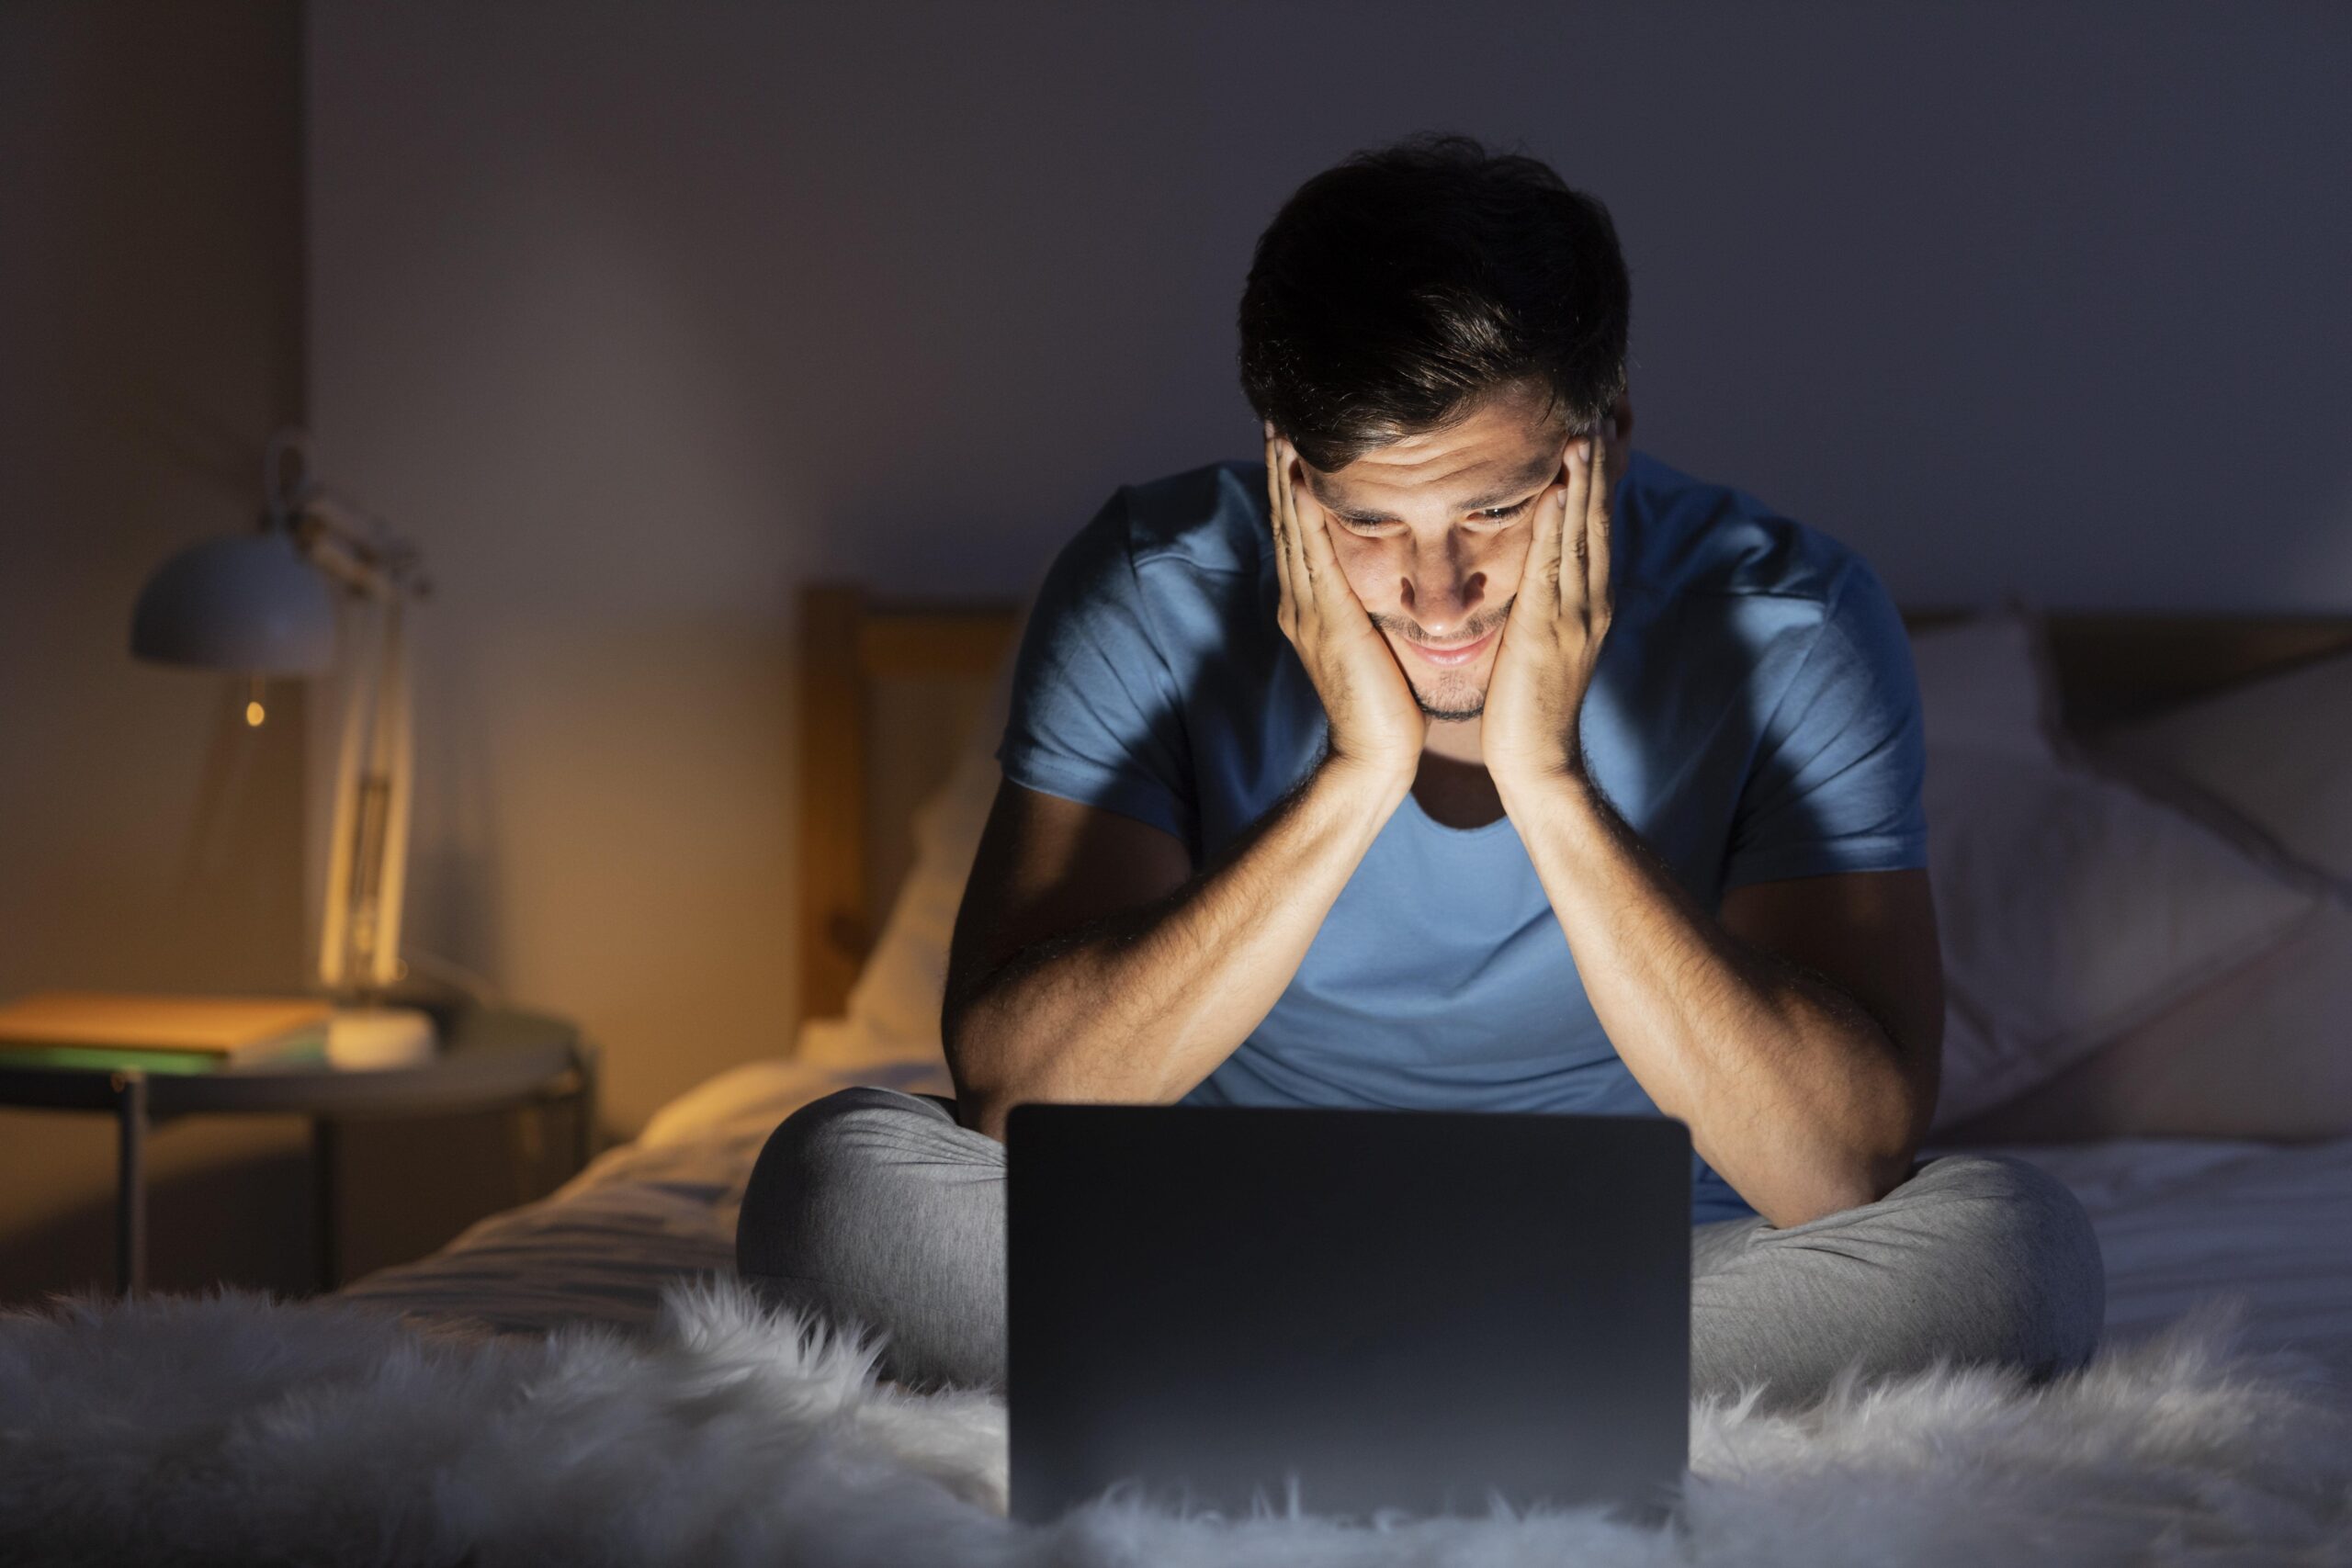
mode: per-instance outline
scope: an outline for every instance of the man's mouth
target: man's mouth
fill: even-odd
[[[1451,646],[1437,646],[1411,640],[1407,645],[1418,656],[1433,665],[1442,668],[1457,667],[1472,660],[1491,642],[1500,627],[1497,627],[1474,640]]]

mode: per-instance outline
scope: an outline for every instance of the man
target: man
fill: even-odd
[[[1023,637],[996,799],[955,931],[943,1026],[956,1100],[850,1089],[791,1117],[765,1149],[744,1203],[738,1259],[780,1300],[886,1330],[891,1369],[912,1381],[1001,1382],[1003,1363],[1003,1121],[1024,1100],[1668,1113],[1688,1123],[1694,1144],[1692,1381],[1701,1393],[1760,1383],[1776,1403],[1815,1398],[1842,1368],[1877,1375],[1951,1358],[2063,1371],[2087,1358],[2103,1312],[2102,1269],[2086,1218],[2065,1190],[2020,1161],[1914,1158],[1934,1105],[1944,1003],[1919,795],[1925,759],[1917,691],[1901,621],[1866,563],[1826,536],[1633,452],[1625,371],[1629,286],[1609,216],[1536,161],[1427,137],[1351,159],[1305,185],[1261,238],[1240,309],[1242,381],[1265,432],[1263,465],[1224,465],[1125,490],[1059,555]]]

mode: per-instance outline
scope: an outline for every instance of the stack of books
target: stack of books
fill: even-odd
[[[327,1003],[299,998],[161,996],[54,992],[31,995],[0,1007],[0,1066],[190,1074],[320,1065],[325,1061],[331,1010]]]

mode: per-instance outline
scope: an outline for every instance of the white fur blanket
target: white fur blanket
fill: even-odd
[[[650,1342],[585,1329],[527,1341],[421,1332],[350,1303],[277,1304],[251,1295],[69,1303],[0,1317],[0,1562],[288,1561],[323,1563],[1055,1564],[1984,1564],[2352,1561],[2352,1437],[2329,1389],[2290,1361],[2241,1356],[2219,1318],[2106,1354],[2084,1374],[2035,1391],[1990,1371],[1940,1372],[1831,1399],[1802,1416],[1767,1416],[1740,1406],[1693,1409],[1692,1473],[1670,1524],[1641,1528],[1588,1511],[1355,1526],[1306,1518],[1182,1518],[1112,1502],[1039,1529],[1003,1518],[1005,1413],[987,1396],[910,1394],[872,1380],[870,1353],[765,1313],[734,1284],[676,1290]]]

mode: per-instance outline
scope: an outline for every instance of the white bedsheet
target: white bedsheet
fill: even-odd
[[[766,1135],[793,1110],[837,1089],[875,1082],[912,1091],[950,1092],[944,1069],[918,1064],[842,1070],[777,1061],[752,1064],[718,1076],[657,1113],[638,1140],[605,1153],[549,1198],[485,1218],[428,1258],[375,1272],[345,1287],[341,1294],[440,1320],[468,1319],[503,1332],[534,1332],[586,1320],[639,1331],[653,1325],[662,1285],[682,1276],[732,1273],[734,1226],[743,1190]]]
[[[2106,1323],[2110,1336],[2135,1336],[2176,1320],[2199,1303],[2229,1296],[2244,1301],[2248,1343],[2267,1349],[2301,1349],[2331,1367],[2340,1388],[2352,1393],[2352,1137],[2289,1146],[2254,1142],[2133,1139],[2070,1145],[2020,1145],[2006,1150],[2039,1163],[2064,1180],[2086,1203],[2099,1238],[2109,1280]]]
[[[910,1090],[947,1093],[944,1070],[915,1062],[842,1070],[775,1061],[724,1073],[662,1111],[635,1143],[608,1152],[552,1198],[484,1220],[435,1256],[368,1276],[344,1293],[441,1319],[469,1318],[499,1331],[531,1331],[583,1320],[639,1331],[653,1323],[662,1286],[677,1276],[731,1272],[735,1220],[744,1185],[768,1132],[797,1106],[852,1082],[881,1082]],[[2302,1145],[2174,1140],[2132,1140],[2008,1148],[2053,1172],[2083,1199],[2100,1238],[2109,1277],[2107,1324],[2111,1336],[2140,1336],[2216,1297],[2242,1299],[2249,1344],[2310,1353],[2352,1391],[2352,1138]]]

